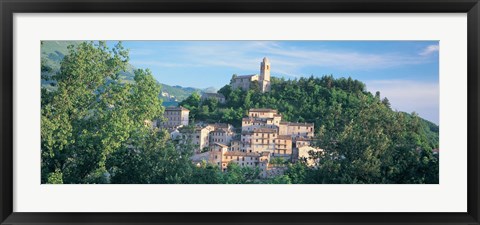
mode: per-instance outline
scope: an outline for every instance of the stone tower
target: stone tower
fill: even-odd
[[[268,58],[266,57],[264,57],[262,63],[261,61],[260,71],[259,82],[262,92],[266,92],[270,91],[270,63]]]
[[[265,80],[270,81],[270,64],[269,59],[265,57],[261,63],[260,72],[260,80]]]

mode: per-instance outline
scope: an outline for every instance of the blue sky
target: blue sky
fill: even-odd
[[[382,96],[389,98],[393,108],[400,111],[411,112],[415,111],[422,117],[439,125],[439,41],[123,41],[123,45],[130,50],[130,63],[137,68],[149,68],[159,82],[171,85],[178,85],[199,88],[214,87],[218,89],[227,84],[233,74],[243,75],[259,73],[260,63],[264,56],[270,59],[272,76],[289,78],[293,79],[297,77],[331,75],[335,77],[351,77],[366,83],[368,90],[372,92],[380,91]]]

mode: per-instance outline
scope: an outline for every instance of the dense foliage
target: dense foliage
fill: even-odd
[[[216,166],[205,163],[193,164],[190,159],[193,147],[190,143],[175,143],[169,140],[167,132],[150,127],[149,122],[162,117],[163,110],[162,101],[158,96],[161,88],[149,70],[135,70],[133,82],[122,82],[122,75],[128,68],[128,53],[120,43],[110,50],[104,42],[87,42],[69,46],[68,51],[63,57],[59,68],[52,68],[46,59],[42,61],[42,78],[55,81],[48,84],[54,88],[42,88],[41,135],[42,183],[219,183],[237,184],[250,183],[438,183],[438,158],[432,154],[432,148],[438,148],[438,126],[423,120],[416,115],[392,111],[389,107],[388,99],[380,99],[380,93],[374,96],[366,91],[363,83],[350,79],[335,79],[331,76],[294,80],[272,79],[272,92],[261,94],[256,87],[248,91],[234,90],[228,85],[219,90],[227,99],[226,105],[211,99],[202,102],[199,94],[194,93],[180,104],[190,109],[193,120],[232,123],[237,127],[249,108],[262,107],[278,109],[286,121],[315,122],[315,145],[324,149],[326,153],[311,156],[318,161],[318,167],[308,167],[303,163],[288,164],[277,160],[272,161],[287,167],[286,174],[267,179],[262,179],[258,168],[243,168],[233,163],[229,163],[228,172],[223,172]]]
[[[292,183],[438,183],[438,157],[433,155],[432,150],[439,147],[438,134],[438,126],[419,117],[416,113],[408,114],[391,110],[388,98],[381,99],[379,91],[374,95],[366,91],[365,83],[349,78],[334,79],[331,75],[318,78],[313,77],[290,80],[272,78],[271,92],[265,93],[260,93],[256,82],[252,82],[253,88],[248,91],[234,90],[228,84],[218,91],[228,99],[224,105],[212,98],[202,102],[199,96],[195,94],[180,103],[191,110],[192,120],[205,120],[213,122],[228,122],[240,127],[241,118],[246,116],[248,108],[270,108],[277,109],[283,116],[284,120],[294,122],[309,122],[315,124],[315,145],[325,150],[325,154],[312,156],[318,160],[318,167],[314,169],[299,165],[292,165],[287,175]]]
[[[42,183],[154,183],[164,182],[175,179],[176,173],[182,173],[181,169],[174,173],[167,170],[173,170],[175,165],[190,164],[172,145],[167,143],[166,133],[154,129],[144,124],[163,115],[163,109],[158,95],[160,88],[149,70],[135,70],[134,83],[122,83],[119,75],[125,70],[128,60],[128,51],[124,50],[120,43],[113,49],[109,49],[102,41],[98,43],[84,43],[69,47],[69,54],[63,58],[60,69],[52,78],[57,82],[54,91],[42,88],[41,129],[42,171]]]
[[[204,163],[198,166],[191,163],[190,157],[193,151],[193,145],[174,143],[170,141],[166,132],[151,127],[148,122],[157,118],[162,118],[164,108],[158,96],[160,88],[149,70],[135,70],[134,82],[123,82],[121,75],[128,62],[128,52],[119,44],[111,50],[103,42],[95,43],[91,42],[68,46],[68,53],[64,56],[57,73],[51,74],[55,69],[50,67],[46,60],[42,60],[42,74],[50,74],[41,78],[56,81],[49,84],[55,88],[42,87],[41,122],[41,182],[53,184],[72,183],[173,183],[177,184],[200,183],[226,183],[231,184],[268,182],[268,180],[260,180],[259,169],[243,168],[231,163],[228,173],[222,173],[218,167]]]

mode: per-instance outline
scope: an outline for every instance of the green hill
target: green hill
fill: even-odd
[[[314,123],[315,128],[314,145],[324,150],[324,154],[317,156],[320,168],[301,172],[305,177],[298,178],[299,173],[293,172],[293,183],[438,183],[438,158],[431,150],[439,148],[439,127],[432,123],[421,118],[415,113],[410,114],[392,110],[387,98],[380,99],[380,92],[376,96],[367,91],[364,83],[350,78],[342,78],[336,79],[331,76],[326,76],[319,78],[314,77],[289,80],[271,78],[271,92],[261,93],[253,81],[253,87],[250,91],[234,90],[229,84],[217,91],[226,97],[226,104],[221,104],[213,99],[201,102],[198,95],[188,98],[179,104],[189,109],[193,120],[198,121],[219,122],[230,123],[237,127],[241,126],[242,118],[246,116],[249,109],[254,108],[270,108],[278,110],[285,121]],[[293,167],[290,171],[294,171],[301,168]]]
[[[55,88],[55,82],[50,77],[60,69],[60,63],[64,56],[68,54],[68,46],[75,46],[81,43],[83,41],[42,41],[41,51],[42,67],[50,69],[42,69],[42,87],[50,90]],[[193,93],[196,92],[202,92],[204,91],[193,87],[172,86],[160,83],[162,87],[160,97],[163,101],[163,106],[176,106],[181,101],[185,99]],[[120,78],[125,82],[134,82],[134,71],[136,68],[132,65],[128,63],[127,70],[120,74]]]

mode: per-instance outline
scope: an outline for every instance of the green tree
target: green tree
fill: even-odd
[[[215,121],[231,123],[239,127],[241,119],[250,108],[276,108],[286,121],[315,123],[315,138],[314,145],[325,150],[325,154],[318,154],[313,156],[319,162],[317,167],[309,168],[305,166],[300,167],[290,167],[286,173],[293,183],[421,183],[438,181],[438,161],[431,153],[431,148],[438,148],[438,126],[420,118],[416,115],[393,111],[387,98],[380,99],[380,92],[373,94],[367,91],[364,83],[350,78],[340,78],[336,79],[330,76],[302,78],[291,80],[280,79],[273,77],[271,81],[271,91],[266,93],[251,90],[247,91],[239,89],[233,90],[229,84],[219,90],[227,99],[226,105],[219,105],[214,111],[210,106],[204,116],[197,116],[196,119],[215,119]]]
[[[392,107],[391,106],[390,102],[389,102],[388,98],[384,97],[386,98],[383,98],[382,103],[383,104],[388,108]]]
[[[57,89],[53,91],[42,91],[42,125],[41,130],[42,144],[42,183],[188,183],[193,173],[193,167],[189,159],[191,146],[182,144],[174,145],[168,140],[167,132],[151,127],[151,121],[162,117],[163,109],[159,98],[160,88],[149,70],[135,70],[134,83],[123,83],[118,74],[124,71],[128,62],[128,52],[119,43],[110,50],[104,42],[84,42],[75,47],[69,47],[69,54],[64,57],[59,72],[53,76],[57,84]]]
[[[63,171],[63,182],[70,183],[80,182],[87,176],[103,166],[105,157],[111,149],[103,150],[102,146],[108,145],[109,138],[103,138],[97,133],[102,132],[100,123],[108,118],[102,117],[107,107],[100,98],[105,91],[105,87],[118,78],[118,73],[125,68],[128,57],[128,51],[124,50],[120,43],[110,51],[104,42],[86,42],[81,44],[76,48],[70,45],[68,55],[62,60],[60,71],[52,77],[57,83],[57,89],[54,93],[42,96],[42,115],[41,119],[42,157],[43,182],[47,182],[48,174]]]

